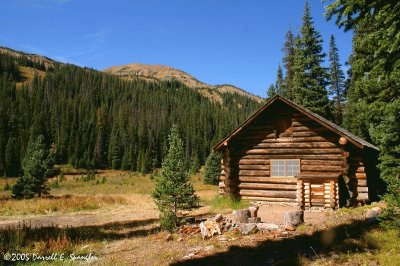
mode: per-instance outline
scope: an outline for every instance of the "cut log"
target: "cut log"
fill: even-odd
[[[341,149],[337,148],[328,148],[324,149],[320,148],[322,149],[259,149],[243,150],[237,153],[239,154],[243,154],[247,155],[254,154],[286,154],[290,155],[297,154],[308,154],[306,155],[313,154],[340,154],[342,153]]]
[[[340,137],[339,140],[339,144],[343,146],[347,144],[348,141],[347,138],[343,137]]]
[[[293,132],[293,138],[302,137],[313,137],[318,136],[322,133],[320,132],[316,132],[308,131],[306,132]],[[324,132],[324,135],[329,135],[327,136],[333,137],[333,133],[331,133],[327,130],[325,134]]]
[[[262,177],[244,176],[239,176],[239,181],[242,182],[246,182],[253,183],[251,182],[258,183],[266,183],[285,184],[296,184],[297,180],[294,178],[286,178],[268,177]]]
[[[315,181],[315,179],[320,179],[324,178],[324,179],[328,178],[328,179],[332,178],[336,178],[340,175],[339,171],[338,173],[334,173],[326,172],[328,173],[320,172],[312,172],[304,171],[296,177],[300,178],[307,179],[307,178]]]
[[[259,143],[253,146],[252,148],[265,148],[274,149],[272,148],[284,149],[291,148],[289,149],[298,148],[337,148],[337,147],[334,143],[328,142],[307,142],[305,143],[297,142],[295,143]]]
[[[284,215],[284,225],[287,226],[297,226],[304,223],[304,211],[300,210],[299,211],[295,211],[285,212]]]
[[[259,206],[251,206],[250,208],[249,206],[250,215],[252,218],[256,218],[258,215],[257,216],[258,212]]]
[[[287,198],[291,198],[296,199],[296,195],[295,191],[277,191],[257,190],[247,190],[243,189],[239,191],[239,194],[242,196],[253,196],[270,197]]]
[[[301,168],[302,171],[313,171],[328,172],[332,171],[336,172],[340,172],[342,169],[342,167],[337,165],[322,165],[324,166],[316,165],[302,165]]]
[[[250,218],[250,213],[249,209],[243,209],[239,210],[234,210],[232,213],[232,221],[235,223],[247,223],[249,218]]]
[[[294,132],[322,132],[327,131],[329,130],[325,128],[320,126],[313,127],[309,127],[302,125],[303,126],[299,126],[293,127]]]
[[[356,169],[356,173],[365,173],[365,167],[359,167]]]
[[[335,143],[337,140],[337,138],[333,136],[325,136],[327,137],[319,136],[310,136],[308,137],[296,137],[295,139],[291,137],[286,138],[280,137],[276,139],[274,138],[276,137],[272,138],[265,139],[260,141],[260,143],[295,143],[314,142],[330,142]],[[246,143],[245,141],[241,140],[241,143]],[[248,143],[253,143],[254,145],[254,142],[250,142]]]
[[[364,173],[356,173],[355,176],[356,178],[365,179],[366,179],[366,174]]]
[[[269,160],[265,159],[247,159],[243,158],[239,160],[239,165],[269,165]]]
[[[242,196],[241,198],[246,200],[261,201],[269,202],[286,203],[296,203],[296,199],[294,198],[274,198],[270,197],[256,196]]]
[[[332,160],[333,161],[317,160],[302,160],[301,163],[301,165],[329,165],[342,166],[342,160],[336,160],[338,161]]]
[[[256,159],[260,160],[260,159],[264,160],[275,159],[308,159],[327,160],[341,160],[342,156],[339,154],[295,154],[297,155],[292,154],[280,155],[276,154],[268,156],[269,155],[256,155],[253,154],[249,155],[240,155],[241,159],[241,163],[243,159]]]
[[[267,170],[268,171],[270,167],[269,165],[264,165],[266,164],[260,165],[244,164],[239,164],[239,169],[242,170],[265,170],[263,171]]]
[[[239,176],[269,176],[270,174],[270,172],[269,171],[255,170],[240,170],[239,172]]]
[[[243,183],[243,182],[239,184],[239,188],[242,189],[262,189],[281,190],[291,190],[295,191],[297,188],[298,187],[294,184],[275,184],[257,183]]]
[[[357,187],[357,192],[360,193],[368,193],[368,187]]]

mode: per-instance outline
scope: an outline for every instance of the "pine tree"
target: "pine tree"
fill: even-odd
[[[325,54],[322,50],[322,37],[316,30],[314,26],[310,11],[309,3],[306,2],[302,26],[300,31],[301,35],[296,41],[294,68],[293,91],[294,99],[297,103],[326,118],[331,118],[331,110],[326,88],[327,82],[327,76],[326,69],[320,65],[324,60]]]
[[[109,165],[111,165],[112,169],[119,169],[121,168],[122,156],[122,148],[120,142],[120,136],[118,130],[114,129],[113,128],[111,135],[111,137],[109,143],[109,148],[108,155]]]
[[[197,155],[196,155],[192,161],[192,163],[190,169],[190,173],[193,175],[197,173],[200,169],[201,165],[200,161]]]
[[[329,74],[329,92],[333,97],[335,123],[340,125],[342,122],[344,106],[345,98],[345,77],[340,65],[339,56],[338,49],[337,49],[334,37],[332,33],[330,40],[329,61],[330,61]]]
[[[289,99],[293,100],[293,87],[294,71],[295,49],[295,38],[291,30],[290,30],[286,33],[284,46],[282,50],[284,54],[283,58],[283,62],[285,70],[285,81],[284,79],[285,87],[285,95],[283,95]]]
[[[206,184],[218,184],[219,178],[221,171],[221,163],[220,165],[221,157],[219,153],[217,153],[211,152],[206,161],[205,165],[205,169],[203,179],[203,183]]]
[[[276,95],[277,94],[276,89],[274,84],[272,84],[268,87],[267,92],[267,99],[269,99]]]
[[[276,81],[275,86],[276,93],[282,96],[285,96],[286,94],[286,90],[284,82],[283,72],[280,64],[278,67],[278,68]]]
[[[173,125],[169,137],[169,149],[166,157],[162,164],[162,171],[160,176],[156,180],[155,188],[152,194],[160,212],[161,225],[170,230],[176,226],[178,211],[185,210],[190,210],[198,206],[199,201],[192,184],[190,183],[189,176],[184,165],[184,152],[183,143],[179,136],[177,125]],[[172,220],[171,223],[166,222]]]
[[[19,170],[20,169],[19,162],[19,153],[18,148],[15,137],[10,137],[7,142],[5,153],[5,174],[10,177],[14,177],[18,176]]]
[[[385,199],[389,206],[385,216],[390,226],[400,227],[399,215],[400,211],[400,110],[400,35],[398,30],[400,26],[400,2],[387,0],[377,1],[352,1],[338,0],[327,7],[327,15],[328,19],[336,15],[336,24],[348,30],[354,30],[352,54],[349,61],[351,65],[351,79],[348,94],[348,105],[345,112],[344,119],[345,126],[355,133],[360,135],[378,145],[380,152],[379,156],[381,176],[388,184],[387,192]]]
[[[45,145],[43,136],[39,136],[35,141],[31,141],[28,146],[27,151],[24,158],[22,162],[23,176],[19,178],[13,188],[12,192],[12,196],[19,199],[24,198],[31,198],[37,195],[40,197],[44,194],[48,194],[49,189],[47,185],[47,180],[53,173],[54,158],[54,154],[47,149]]]

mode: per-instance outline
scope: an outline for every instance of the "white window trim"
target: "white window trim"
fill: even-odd
[[[284,161],[284,171],[286,174],[286,165],[287,161],[298,161],[299,171],[298,175],[299,174],[301,173],[301,160],[299,159],[270,159],[270,177],[275,177],[280,178],[285,177],[296,177],[294,176],[286,176],[288,175],[280,176],[274,176],[272,175],[273,169],[272,162],[275,161]]]

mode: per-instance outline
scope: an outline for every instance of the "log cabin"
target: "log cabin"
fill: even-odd
[[[226,194],[231,197],[264,202],[297,205],[303,209],[310,208],[318,208],[335,209],[341,206],[364,204],[376,199],[380,185],[378,172],[376,167],[379,150],[376,146],[358,137],[328,120],[281,96],[276,95],[250,117],[241,125],[214,147],[214,152],[220,152],[222,156],[219,188],[220,194]]]

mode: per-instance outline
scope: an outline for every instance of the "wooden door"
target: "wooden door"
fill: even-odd
[[[339,198],[338,187],[337,179],[332,179],[302,178],[298,179],[297,186],[297,197],[298,205],[302,208],[313,208],[311,207],[329,208],[334,209],[338,207]]]

